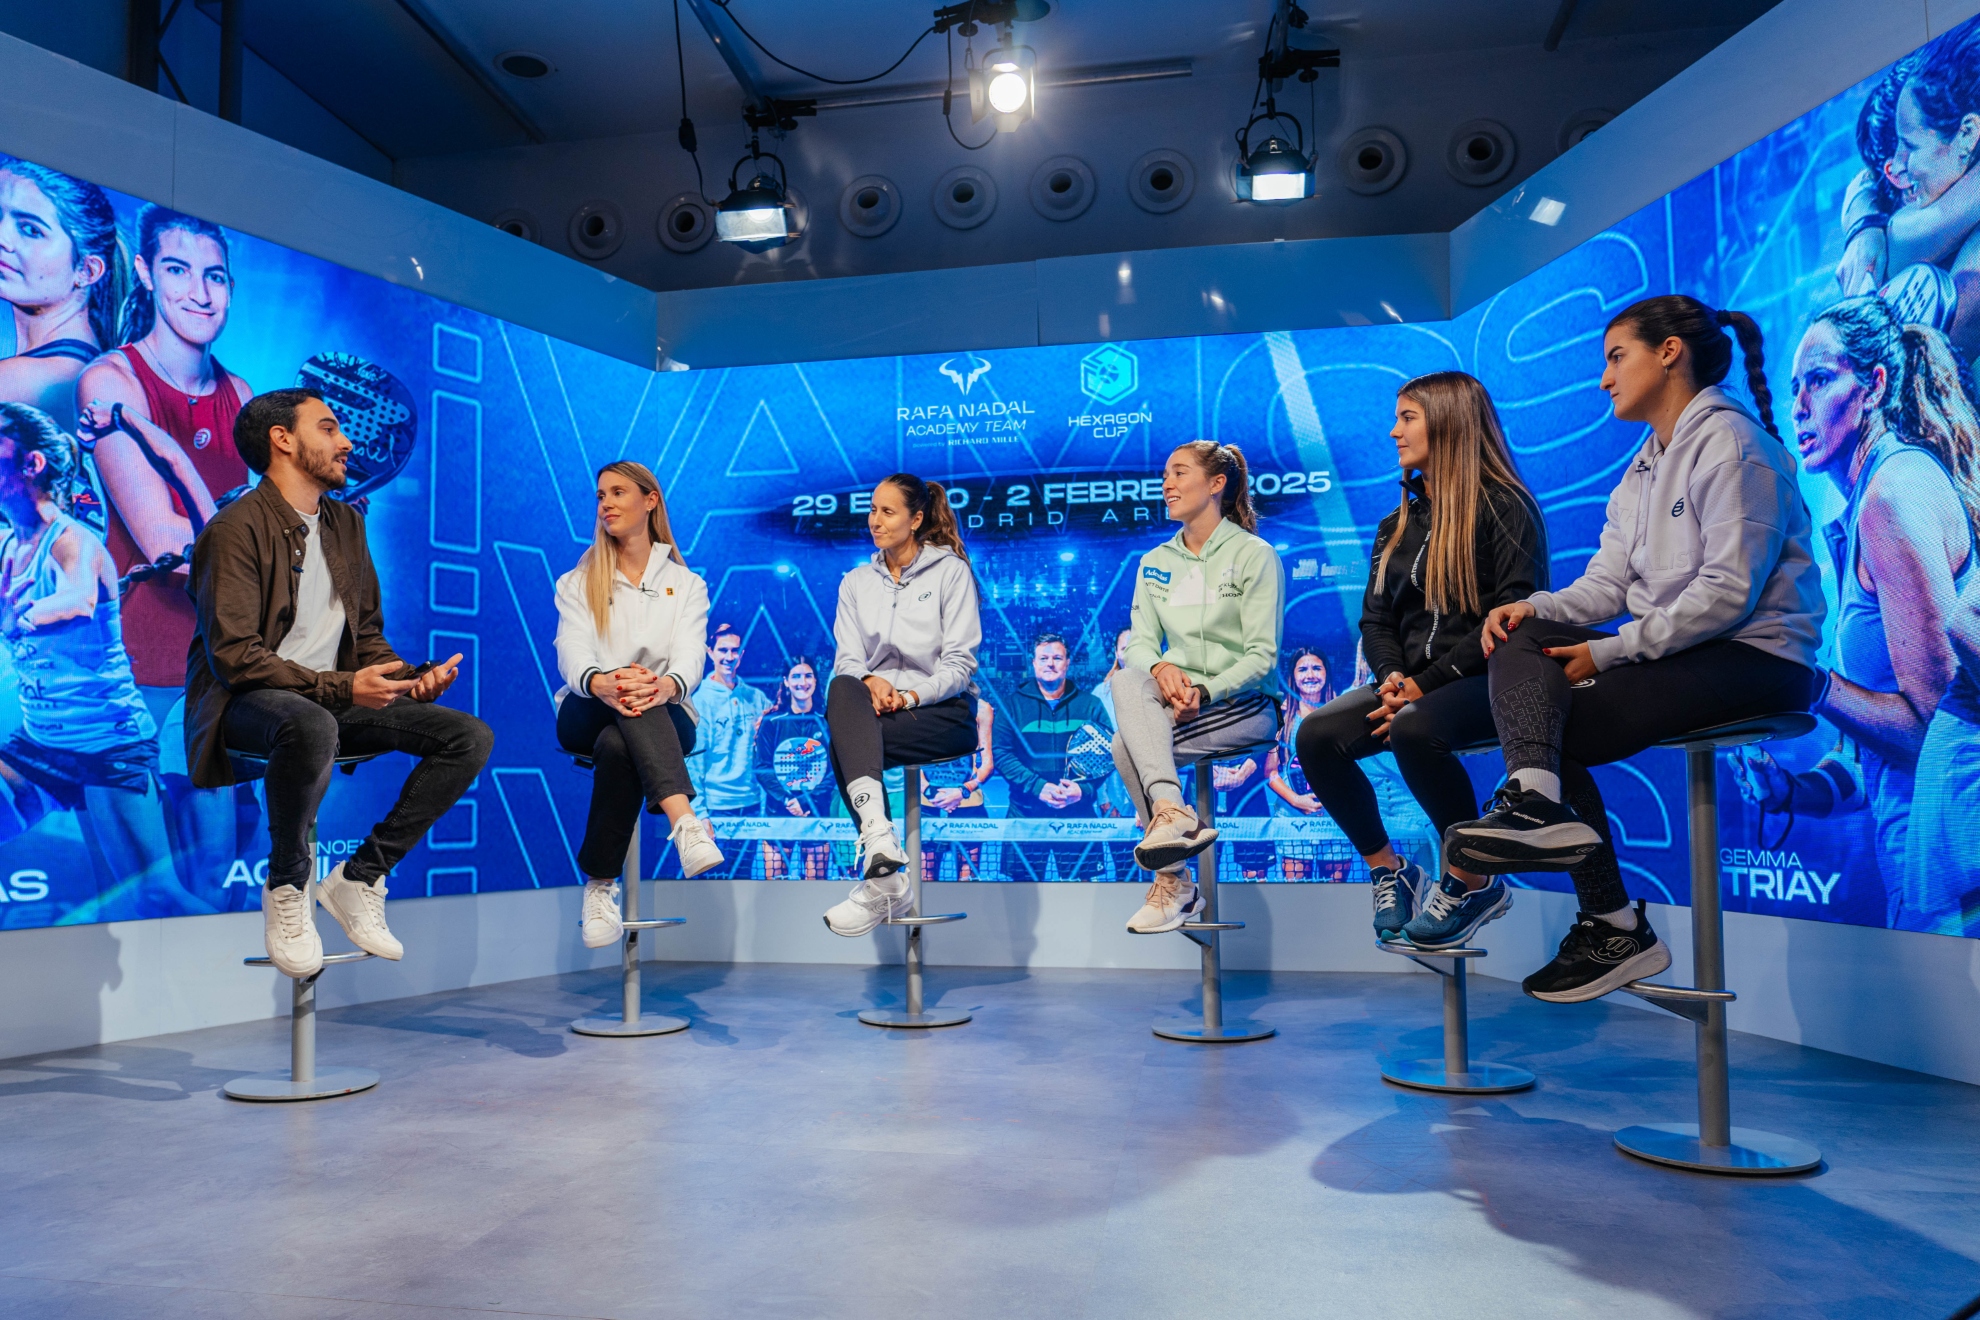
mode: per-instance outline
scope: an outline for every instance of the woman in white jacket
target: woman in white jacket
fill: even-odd
[[[850,937],[866,934],[887,918],[908,912],[907,856],[892,826],[881,778],[887,766],[950,761],[973,753],[978,737],[974,711],[976,652],[982,638],[976,582],[943,486],[899,472],[882,480],[873,492],[868,522],[875,551],[869,563],[849,571],[841,582],[834,631],[837,650],[826,706],[832,765],[841,792],[859,827],[859,883],[824,919],[835,933]]]
[[[586,879],[582,921],[584,944],[595,949],[618,940],[622,930],[616,884],[643,802],[650,812],[666,814],[685,875],[691,877],[722,863],[723,856],[689,804],[693,791],[684,762],[695,742],[695,714],[688,696],[702,676],[709,605],[705,582],[688,568],[673,544],[663,497],[653,473],[637,462],[607,464],[598,474],[596,541],[556,585],[559,625],[555,643],[560,674],[567,685],[556,694],[558,743],[568,752],[593,759],[595,769],[588,821],[577,861]]]
[[[1670,954],[1624,890],[1600,793],[1587,767],[1615,762],[1692,729],[1809,708],[1824,686],[1815,664],[1825,606],[1794,457],[1774,431],[1759,328],[1744,312],[1715,311],[1691,297],[1670,294],[1624,308],[1606,328],[1602,384],[1619,420],[1645,423],[1652,431],[1611,496],[1599,548],[1575,583],[1490,610],[1483,627],[1491,704],[1509,778],[1480,820],[1451,825],[1444,837],[1444,855],[1475,871],[1571,870],[1581,912],[1554,960],[1524,981],[1526,993],[1553,1003],[1586,1001],[1669,967]],[[1758,418],[1720,388],[1733,360],[1728,327],[1738,334]],[[1613,633],[1596,627],[1619,617],[1626,619]]]

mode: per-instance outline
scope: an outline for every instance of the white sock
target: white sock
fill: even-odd
[[[1633,906],[1626,905],[1612,912],[1594,914],[1597,919],[1607,923],[1620,930],[1631,931],[1637,929],[1639,922]]]
[[[855,817],[858,821],[862,831],[887,822],[885,790],[881,782],[871,777],[862,776],[847,783],[847,792]]]
[[[1538,793],[1549,800],[1557,803],[1561,801],[1561,786],[1558,774],[1535,769],[1521,769],[1511,774],[1510,779],[1525,791]]]

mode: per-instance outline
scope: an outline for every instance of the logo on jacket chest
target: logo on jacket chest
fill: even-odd
[[[1671,510],[1671,517],[1676,518],[1681,516],[1685,508],[1686,501],[1682,497],[1676,501]]]

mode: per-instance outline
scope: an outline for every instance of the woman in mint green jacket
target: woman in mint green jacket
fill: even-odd
[[[1135,588],[1125,665],[1110,678],[1116,717],[1114,759],[1145,833],[1135,850],[1138,865],[1158,873],[1142,907],[1127,924],[1130,931],[1153,934],[1176,929],[1199,912],[1201,897],[1181,866],[1217,838],[1215,828],[1202,824],[1183,798],[1176,763],[1272,743],[1277,733],[1279,685],[1277,674],[1285,580],[1277,552],[1257,534],[1245,459],[1238,447],[1196,440],[1176,448],[1164,468],[1163,495],[1169,518],[1183,524],[1179,534],[1142,557]]]

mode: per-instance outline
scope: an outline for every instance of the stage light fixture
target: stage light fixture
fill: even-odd
[[[1013,45],[1008,41],[992,49],[970,73],[972,123],[990,117],[1000,133],[1012,131],[1033,117],[1035,110],[1035,54],[1029,47]]]
[[[748,155],[738,160],[730,175],[730,193],[715,209],[715,235],[722,241],[758,251],[784,245],[799,236],[794,208],[790,203],[782,160],[773,153],[762,152],[753,138]],[[747,161],[755,172],[748,182],[738,187],[737,173]],[[775,175],[762,165],[765,160],[777,163]]]
[[[1278,0],[1267,34],[1265,52],[1260,56],[1250,119],[1236,135],[1239,156],[1234,169],[1234,189],[1239,199],[1255,203],[1287,203],[1311,197],[1315,192],[1315,160],[1306,150],[1303,126],[1296,115],[1278,110],[1275,99],[1289,78],[1311,86],[1318,80],[1320,70],[1339,67],[1340,51],[1322,45],[1319,35],[1307,30],[1308,17],[1294,0]],[[1268,135],[1254,148],[1250,134],[1264,124]],[[1288,126],[1291,131],[1290,141],[1283,131]]]
[[[1238,194],[1244,200],[1256,202],[1277,202],[1301,200],[1314,194],[1314,172],[1312,163],[1294,143],[1274,134],[1247,154],[1238,168],[1236,181]]]

